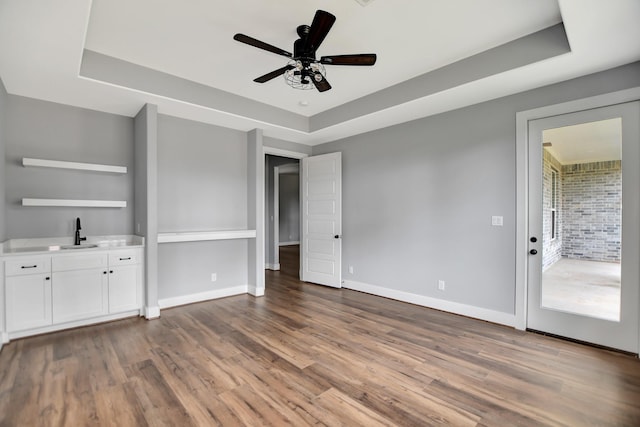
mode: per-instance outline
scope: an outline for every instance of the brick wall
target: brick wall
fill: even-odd
[[[621,218],[622,186],[621,161],[607,161],[582,164],[566,165],[562,167],[562,256],[567,258],[616,262],[620,262],[621,242]]]

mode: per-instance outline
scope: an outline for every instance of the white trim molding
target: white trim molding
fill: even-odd
[[[284,246],[299,245],[300,243],[300,241],[290,241],[288,242],[279,242],[279,246]]]
[[[267,146],[263,146],[263,153],[266,155],[275,155],[277,156],[298,159],[309,157],[309,154],[302,153],[294,151],[281,149]]]
[[[260,297],[264,296],[265,292],[265,288],[263,287],[258,288],[258,287],[251,285],[248,288],[248,293],[253,296],[256,297]]]
[[[158,302],[160,309],[162,309],[184,305],[211,300],[242,294],[246,294],[248,289],[248,285],[242,285],[234,287],[214,290],[191,294],[159,299]]]
[[[280,264],[281,263],[277,263],[269,264],[271,263],[266,263],[265,265],[265,269],[277,271],[279,271],[281,267]]]
[[[515,315],[459,303],[416,294],[400,291],[379,286],[353,281],[345,280],[343,283],[343,288],[354,290],[417,305],[486,321],[513,327],[515,323]]]
[[[138,309],[125,312],[105,315],[87,319],[83,319],[56,324],[53,324],[35,328],[17,331],[8,333],[8,340],[27,337],[42,334],[60,331],[80,327],[97,325],[101,323],[106,322],[139,316],[140,312]]]
[[[155,319],[160,317],[160,308],[161,307],[157,306],[152,307],[146,306],[144,308],[144,317],[148,320]]]
[[[528,178],[529,174],[528,167],[528,139],[529,121],[570,113],[603,107],[612,105],[640,100],[640,86],[624,90],[591,97],[537,108],[516,113],[516,278],[515,301],[515,329],[525,330],[527,326],[527,269],[529,232],[528,227]]]

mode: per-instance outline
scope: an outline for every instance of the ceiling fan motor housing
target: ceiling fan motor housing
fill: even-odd
[[[297,32],[300,38],[294,42],[294,51],[293,58],[302,61],[305,66],[308,66],[310,62],[315,61],[316,55],[316,48],[310,45],[309,40],[309,33],[311,27],[307,25],[302,25],[297,28]]]

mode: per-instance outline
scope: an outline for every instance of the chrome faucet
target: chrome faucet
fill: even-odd
[[[85,241],[88,239],[85,237],[80,237],[80,233],[81,227],[80,218],[77,218],[76,221],[76,225],[75,238],[74,245],[80,245],[81,243],[81,241]]]

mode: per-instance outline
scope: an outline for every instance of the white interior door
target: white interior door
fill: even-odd
[[[341,174],[341,152],[302,158],[301,185],[302,212],[301,237],[301,280],[318,284],[341,288]]]
[[[640,227],[638,219],[640,210],[640,103],[633,102],[529,121],[529,248],[527,290],[527,328],[635,353],[639,351],[640,271]],[[601,138],[598,132],[582,135],[568,147],[560,148],[568,136],[551,142],[553,133],[583,129],[601,129],[608,124],[619,130],[617,148],[613,147],[616,136]],[[618,158],[605,152],[611,148],[618,149]],[[620,257],[606,251],[616,247]],[[615,183],[609,180],[614,173],[619,175]],[[617,238],[611,235],[613,229],[620,229]],[[605,213],[617,210],[617,217]],[[608,277],[603,284],[598,277]]]

